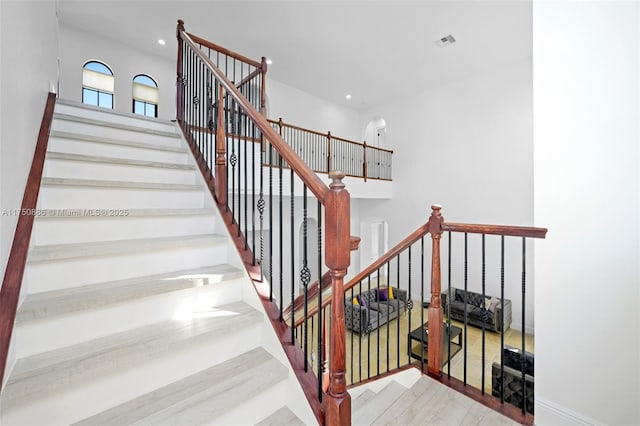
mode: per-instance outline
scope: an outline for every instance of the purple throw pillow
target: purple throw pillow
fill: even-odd
[[[383,288],[378,290],[378,301],[387,301],[389,300],[388,295],[388,288]]]
[[[366,298],[361,295],[358,295],[357,297],[358,303],[359,301],[360,306],[365,307],[367,307],[368,306]]]

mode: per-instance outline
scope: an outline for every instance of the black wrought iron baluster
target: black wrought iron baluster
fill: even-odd
[[[269,162],[269,168],[268,166],[269,174],[269,279],[270,297],[270,301],[273,301],[273,263],[273,157],[272,159],[273,148],[270,143],[270,141],[266,141],[268,150]]]
[[[504,292],[505,282],[504,278],[505,262],[505,253],[504,234],[501,237],[501,255],[500,276],[501,298],[500,304],[501,306],[501,325],[503,329],[504,329],[504,306],[505,308],[504,299]],[[501,403],[504,403],[504,361],[504,331],[501,333],[500,360],[501,360],[500,365],[501,374],[500,375],[500,395]]]
[[[369,327],[371,320],[371,315],[370,304],[368,300],[367,307],[367,318],[370,322],[367,324],[361,324],[361,333],[365,326],[364,330],[367,334],[367,378],[371,377],[370,367],[371,363],[371,331]],[[371,275],[369,275],[367,279],[368,279],[367,291],[370,295],[371,285]],[[379,275],[379,269],[378,272]]]
[[[243,208],[244,216],[244,232],[245,250],[249,249],[248,248],[248,236],[249,238],[248,229],[248,194],[249,190],[248,169],[249,168],[248,161],[248,142],[249,134],[248,129],[249,117],[242,112],[241,113],[244,118],[244,125],[243,129],[244,133],[242,136],[244,139],[244,171],[243,175],[244,181],[244,204]],[[254,205],[252,202],[252,206]]]
[[[354,383],[354,335],[353,331],[351,331],[350,336],[350,375],[351,381],[350,385]],[[352,303],[354,298],[354,293],[353,286],[350,290],[350,294],[349,301],[345,301],[345,303]],[[353,316],[353,314],[353,313],[355,309],[351,311]]]
[[[290,255],[291,289],[291,304],[293,308],[295,297],[295,213],[294,172],[292,168],[290,171],[290,245],[291,251]],[[292,325],[294,322],[293,317],[293,313],[294,309],[292,309]]]
[[[284,302],[283,291],[283,239],[284,235],[283,228],[283,174],[282,157],[278,155],[279,181],[279,239],[278,237],[279,245],[279,287],[280,295],[279,299],[280,311],[280,320],[283,321],[283,306]],[[292,325],[293,323],[293,312],[292,314]]]
[[[229,136],[232,132],[232,128],[230,124],[231,115],[230,114],[230,98],[229,94],[225,92],[224,97],[224,114],[225,142],[225,149],[227,160],[231,164],[230,144],[232,146]],[[231,199],[233,203],[233,194],[231,191],[231,197],[229,197],[229,188],[227,188],[227,194],[225,206],[225,212],[229,212],[230,208],[229,199]],[[229,167],[225,167],[226,178],[227,186],[229,181],[229,175],[233,176],[233,174]],[[231,215],[232,219],[233,224],[233,211]]]
[[[468,234],[466,231],[464,234],[464,340],[463,363],[463,382],[466,386],[467,380],[467,348],[468,314],[467,310],[468,304]]]
[[[481,392],[483,396],[485,392],[485,366],[486,334],[486,323],[489,314],[484,305],[483,306],[484,310],[483,312],[482,331],[482,335],[481,376]],[[482,234],[481,238],[482,238],[481,242],[482,246],[481,251],[481,264],[482,262],[481,270],[482,298],[483,304],[485,303],[486,293],[486,262],[485,239],[485,234]]]
[[[318,276],[319,286],[317,306],[318,306],[318,334],[317,338],[318,358],[317,374],[318,380],[318,397],[320,402],[322,402],[323,396],[323,378],[322,374],[323,350],[323,337],[324,327],[322,301],[322,289],[321,287],[322,279],[322,206],[321,201],[317,198],[317,233],[318,255],[317,261],[318,263]]]
[[[420,301],[421,299],[420,313],[421,317],[420,318],[421,329],[420,336],[420,371],[424,373],[425,346],[425,338],[426,338],[424,326],[425,323],[424,318],[424,302],[425,284],[424,279],[425,275],[424,258],[424,236],[421,239],[421,292]],[[411,352],[411,347],[409,347],[409,351]]]
[[[307,200],[307,186],[303,185],[303,221],[302,225],[303,229],[303,238],[302,242],[303,246],[303,267],[300,273],[300,279],[303,287],[304,295],[304,316],[305,320],[304,339],[304,351],[305,357],[304,366],[305,372],[307,371],[308,347],[307,348],[308,334],[307,322],[308,318],[308,288],[311,278],[311,272],[308,266],[308,223]]]
[[[391,264],[391,260],[387,262],[387,275],[386,279],[387,295],[387,300],[388,298],[390,290],[391,292],[390,288],[392,284],[391,271]],[[387,371],[388,373],[389,357],[389,338],[390,324],[387,324],[386,329],[387,334],[386,337],[386,357]]]
[[[238,161],[236,153],[235,144],[236,135],[234,134],[237,126],[236,124],[235,105],[235,100],[231,99],[230,106],[231,111],[229,111],[231,123],[231,132],[227,135],[227,139],[228,139],[231,146],[231,154],[230,158],[231,172],[231,212],[232,224],[236,223],[235,217],[237,212],[236,207],[235,187],[236,181],[236,173],[235,171]]]
[[[407,281],[409,289],[411,285],[411,276],[412,258],[412,254],[411,250],[412,246],[409,246],[408,251],[408,279]],[[398,319],[397,330],[397,368],[400,368],[400,322]],[[406,300],[407,304],[405,305],[407,310],[409,309],[408,304],[409,300]],[[411,330],[410,324],[408,324],[408,331],[410,334]],[[400,290],[400,282],[398,282],[398,290]],[[401,306],[401,301],[399,301],[398,306]],[[399,295],[395,297],[398,298]]]
[[[256,264],[256,208],[256,177],[255,173],[256,163],[256,147],[257,143],[256,134],[256,126],[252,120],[251,132],[252,140],[251,145],[252,149],[251,164],[252,186],[251,197],[251,204],[252,208],[251,211],[252,223],[251,227],[252,231],[252,265],[255,266]],[[261,144],[259,147],[260,159],[262,155]],[[260,195],[261,197],[262,188],[260,185]],[[261,167],[261,159],[258,167]]]
[[[451,275],[452,271],[452,234],[450,230],[448,233],[448,274],[447,297],[447,331],[451,330],[451,315],[450,315],[452,299],[451,285],[452,279]],[[449,361],[447,364],[447,373],[449,379],[451,376],[451,346],[447,344],[447,360]],[[466,329],[465,332],[466,335]]]
[[[358,381],[362,381],[362,332],[361,329],[358,335]],[[358,294],[361,295],[362,293],[362,280],[360,280],[358,284]],[[355,323],[355,319],[351,319],[352,324]],[[358,316],[362,317],[361,316],[360,312],[358,312]],[[355,330],[352,330],[352,334],[353,332]]]
[[[244,170],[246,170],[246,150],[242,153],[241,136],[244,117],[238,103],[237,108],[234,112],[237,116],[237,122],[235,135],[235,139],[237,146],[238,157],[237,177],[236,177],[238,185],[237,200],[237,217],[236,219],[238,224],[237,231],[237,235],[239,238],[242,234],[242,207],[242,189],[243,185],[242,176],[243,169],[242,164],[243,159],[245,162]],[[246,182],[244,182],[245,186]]]
[[[377,352],[376,362],[377,368],[377,375],[380,375],[380,326],[376,327],[377,336],[377,340],[376,344]],[[376,294],[376,300],[379,304],[380,298],[379,299],[380,290],[380,270],[378,269],[377,283]],[[380,325],[380,310],[376,310],[377,320],[377,324]],[[388,262],[386,265],[388,266]]]
[[[527,400],[527,394],[525,364],[526,359],[525,342],[525,314],[526,306],[525,308],[526,286],[526,238],[522,237],[522,266],[521,289],[522,293],[521,304],[521,353],[521,369],[522,391],[522,413],[524,414],[526,410]],[[504,334],[504,325],[503,327],[502,334]]]
[[[264,192],[264,166],[263,166],[265,154],[263,147],[265,147],[265,139],[260,131],[260,144],[259,151],[260,159],[259,166],[260,170],[259,177],[259,198],[257,204],[259,215],[260,248],[260,255],[259,259],[260,265],[260,279],[262,283],[264,275],[264,211],[265,207]],[[270,294],[270,301],[271,299],[272,289],[272,284],[269,280]]]

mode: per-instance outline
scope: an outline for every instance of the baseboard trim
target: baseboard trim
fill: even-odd
[[[511,328],[518,331],[522,331],[522,327],[521,323],[517,322],[512,322],[510,326],[510,328]],[[530,326],[525,326],[525,333],[528,334],[535,335],[535,328]]]
[[[551,424],[556,425],[560,424],[593,426],[602,424],[594,419],[566,408],[544,398],[542,398],[536,395],[535,400],[536,424],[542,426],[546,424]]]

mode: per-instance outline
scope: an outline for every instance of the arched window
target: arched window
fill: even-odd
[[[114,78],[113,73],[109,67],[103,63],[98,61],[87,61],[83,67],[83,75],[82,102],[86,104],[113,109],[114,83]]]
[[[158,111],[159,90],[156,81],[149,76],[144,74],[139,74],[134,77],[133,82],[133,100],[132,109],[135,114],[139,114],[151,117],[157,117]]]

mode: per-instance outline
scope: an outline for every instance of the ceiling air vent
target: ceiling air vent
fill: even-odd
[[[446,47],[456,42],[456,40],[452,35],[448,35],[446,36],[441,38],[436,41],[436,44],[440,47]]]

